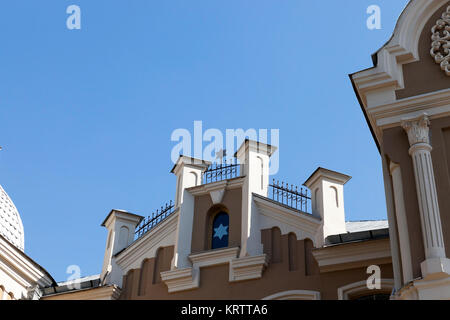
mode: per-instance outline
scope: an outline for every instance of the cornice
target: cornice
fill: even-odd
[[[55,284],[54,280],[34,265],[34,262],[30,261],[21,251],[7,241],[2,237],[0,237],[0,268],[10,275],[13,279],[25,287],[37,283],[40,287],[50,286]]]
[[[185,189],[190,193],[195,196],[209,195],[209,193],[214,191],[221,190],[230,190],[242,187],[245,180],[245,175],[240,177],[234,178],[220,181],[207,184],[205,184]]]
[[[380,260],[384,263],[388,263],[392,260],[389,239],[382,239],[380,240],[373,240],[358,242],[336,245],[315,249],[313,250],[313,254],[319,266],[321,272],[327,272],[346,269],[357,268],[366,265],[368,261],[376,260]]]
[[[382,130],[379,123],[377,122],[378,118],[372,114],[372,108],[376,107],[382,104],[390,105],[396,103],[396,98],[395,91],[404,88],[403,64],[414,62],[419,60],[419,42],[420,36],[425,25],[436,11],[441,7],[446,4],[448,0],[411,0],[399,18],[391,39],[381,48],[375,53],[374,67],[349,75],[361,105],[362,110],[371,129],[378,147],[382,139]],[[394,121],[398,124],[400,119]],[[386,126],[391,123],[385,123]]]
[[[192,263],[194,267],[201,267],[210,266],[228,263],[233,259],[237,258],[239,251],[239,247],[230,248],[215,250],[211,250],[199,253],[189,255],[189,259]]]
[[[172,270],[160,273],[162,281],[166,284],[168,288],[168,292],[171,293],[189,290],[195,289],[199,287],[199,276],[195,274],[195,270],[192,268],[187,268],[181,269]]]
[[[403,99],[393,102],[371,107],[369,112],[374,121],[374,123],[378,128],[383,129],[400,125],[403,119],[408,118],[413,118],[425,113],[429,115],[430,119],[434,119],[450,115],[450,89],[447,89],[434,92]]]
[[[267,264],[267,257],[265,254],[257,256],[249,256],[238,259],[239,247],[221,249],[207,251],[190,255],[189,258],[192,263],[192,268],[178,269],[161,272],[161,278],[168,288],[169,293],[179,292],[189,290],[200,288],[200,280],[201,268],[228,264],[229,268],[229,282],[235,282],[260,279]]]
[[[265,254],[257,256],[250,256],[234,259],[231,261],[229,269],[229,282],[236,282],[249,280],[253,280],[262,278],[263,271],[267,267],[268,263],[268,258]]]

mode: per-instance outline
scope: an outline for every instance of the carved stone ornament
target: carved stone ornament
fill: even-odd
[[[412,146],[416,144],[421,143],[429,144],[429,128],[430,122],[428,116],[425,114],[414,120],[408,120],[402,121],[401,125],[406,132],[407,133],[410,146]]]
[[[446,74],[448,76],[450,76],[450,6],[448,6],[446,11],[442,14],[442,18],[437,21],[435,26],[433,26],[432,31],[432,42],[431,55],[434,59],[436,63],[440,64],[441,68]]]

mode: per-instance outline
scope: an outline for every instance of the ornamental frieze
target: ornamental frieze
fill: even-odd
[[[450,6],[448,6],[446,11],[442,14],[442,18],[438,20],[432,29],[432,43],[431,54],[434,59],[436,63],[440,64],[441,68],[446,74],[448,76],[450,76]]]

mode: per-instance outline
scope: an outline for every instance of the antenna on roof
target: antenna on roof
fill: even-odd
[[[221,151],[216,152],[216,160],[219,160],[218,163],[222,163],[224,158],[226,157],[226,150],[224,149],[219,150]]]

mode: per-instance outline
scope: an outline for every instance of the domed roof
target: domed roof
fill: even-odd
[[[20,217],[19,213],[14,204],[10,198],[0,184],[0,235],[7,239],[11,243],[22,251],[24,251],[24,231],[22,221]]]

